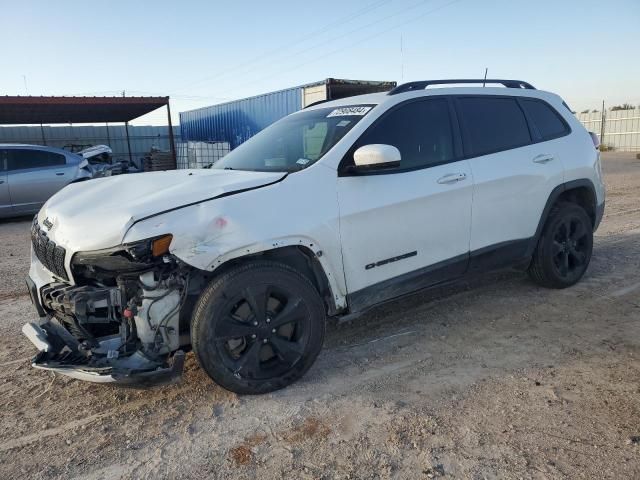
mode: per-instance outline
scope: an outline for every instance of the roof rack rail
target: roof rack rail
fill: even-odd
[[[447,79],[443,80],[431,80],[417,81],[405,83],[398,86],[388,92],[388,95],[393,95],[405,92],[424,89],[431,85],[458,84],[485,84],[489,83],[494,84],[501,84],[508,88],[531,89],[536,89],[530,83],[519,80],[497,79]]]

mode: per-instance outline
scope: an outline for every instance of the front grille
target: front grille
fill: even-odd
[[[31,232],[31,237],[33,250],[37,258],[43,265],[46,268],[58,277],[68,281],[68,276],[65,267],[65,259],[66,253],[65,249],[55,244],[40,227],[36,217],[33,222]]]

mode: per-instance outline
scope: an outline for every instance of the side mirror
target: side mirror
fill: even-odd
[[[354,170],[359,172],[374,169],[380,169],[396,167],[400,165],[401,157],[400,151],[394,146],[383,144],[370,144],[358,148],[354,153],[354,160],[355,166]]]

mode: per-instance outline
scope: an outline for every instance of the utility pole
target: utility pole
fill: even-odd
[[[176,149],[174,135],[170,108],[169,101],[169,97],[167,97],[167,103],[166,103],[168,119],[169,139],[171,153],[174,165],[174,168],[177,168],[177,162]]]
[[[127,140],[128,153],[129,161],[130,165],[133,164],[132,159],[131,145],[130,140],[129,127],[129,123],[127,120],[125,123],[126,140]],[[125,90],[123,90],[122,92],[122,96],[124,99],[125,95]]]

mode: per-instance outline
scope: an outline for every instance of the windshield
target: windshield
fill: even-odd
[[[294,172],[308,167],[318,160],[341,139],[372,109],[374,105],[357,105],[341,107],[327,108],[299,112],[286,117],[265,129],[238,147],[213,165],[213,169],[230,169],[237,170]]]

